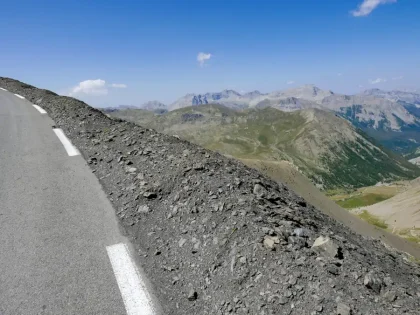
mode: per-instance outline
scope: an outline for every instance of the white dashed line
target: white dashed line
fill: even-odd
[[[22,99],[24,99],[26,98],[18,94],[13,94],[16,96]]]
[[[5,89],[0,87],[0,89],[4,91],[9,91]]]
[[[107,251],[124,303],[128,315],[155,315],[156,313],[155,309],[153,306],[151,298],[148,293],[145,285],[141,278],[140,272],[131,258],[127,247],[125,244],[122,243],[106,247]]]
[[[33,107],[38,110],[41,114],[47,114],[47,113],[44,109],[37,105],[34,105],[33,103]]]
[[[56,128],[58,129],[53,129],[53,130],[63,145],[69,156],[73,156],[80,155],[80,153],[77,149],[77,148],[73,146],[69,139],[67,138],[62,130],[63,129]]]

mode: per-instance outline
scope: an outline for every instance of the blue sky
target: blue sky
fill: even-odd
[[[172,0],[82,1],[16,0],[2,3],[0,14],[1,43],[0,48],[0,76],[7,76],[63,94],[70,94],[96,106],[127,104],[139,105],[148,100],[159,100],[167,104],[187,93],[199,93],[233,89],[240,91],[258,90],[267,92],[310,83],[341,93],[352,93],[369,88],[420,88],[420,0],[241,0],[184,1]],[[200,52],[204,58],[202,64],[196,59]]]

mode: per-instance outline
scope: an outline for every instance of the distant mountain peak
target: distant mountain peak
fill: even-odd
[[[141,105],[140,108],[145,110],[150,111],[161,114],[168,111],[167,107],[168,106],[156,100],[152,101],[149,101]]]
[[[159,101],[155,100],[151,100],[153,101],[149,101],[143,104],[142,106],[145,105],[165,105]]]
[[[235,91],[236,90],[229,89],[224,89],[222,92],[226,93],[239,94],[237,95],[241,94]]]
[[[253,97],[263,95],[260,91],[256,90],[248,92],[247,92],[241,95],[244,97]]]
[[[367,95],[374,95],[379,93],[383,94],[381,93],[386,93],[386,92],[378,88],[374,88],[370,89],[367,89],[362,92],[362,94]]]

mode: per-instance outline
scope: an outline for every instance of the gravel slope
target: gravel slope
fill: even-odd
[[[342,223],[353,231],[364,236],[379,239],[392,247],[396,248],[413,256],[420,260],[420,246],[399,236],[370,224],[340,206],[330,199],[311,182],[289,163],[285,161],[276,162],[270,161],[249,160],[243,159],[242,162],[251,167],[261,170],[261,172],[278,182],[282,182],[312,205],[327,215]],[[405,221],[415,222],[412,215],[407,215],[407,213],[418,211],[419,205],[412,207],[407,207],[408,202],[399,204],[398,209],[402,211],[400,218],[405,217]],[[418,194],[410,200],[417,200],[420,198],[420,182],[417,182]],[[369,209],[377,205],[378,212],[383,208],[379,206],[382,202],[366,208]],[[392,228],[396,222],[389,220],[389,224]],[[414,179],[412,182],[418,181]],[[416,216],[420,216],[419,212]],[[378,213],[371,212],[377,215]],[[404,193],[400,193],[398,196]]]
[[[406,260],[402,255],[387,249],[379,242],[363,238],[315,209],[283,185],[278,184],[240,163],[171,136],[163,135],[130,123],[109,119],[99,111],[73,98],[58,96],[51,92],[39,89],[8,78],[0,78],[0,86],[21,95],[44,108],[55,122],[80,150],[101,182],[115,208],[123,228],[138,250],[139,261],[153,284],[166,314],[404,314],[420,314],[420,267]]]

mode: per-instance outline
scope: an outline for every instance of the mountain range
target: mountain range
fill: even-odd
[[[250,108],[261,108],[271,107],[287,112],[305,109],[316,108],[334,112],[379,141],[384,146],[406,156],[411,159],[419,156],[418,150],[420,146],[420,94],[412,92],[400,91],[385,91],[378,89],[367,90],[361,93],[353,95],[338,94],[328,90],[323,90],[313,85],[305,85],[300,87],[268,93],[262,93],[258,91],[254,91],[242,94],[232,90],[226,90],[216,93],[194,94],[188,94],[168,106],[156,101],[146,103],[139,107],[159,114],[191,106],[197,106],[209,104],[220,104],[235,110],[242,110]]]
[[[412,178],[420,175],[420,169],[401,157],[384,148],[349,122],[333,112],[314,108],[285,112],[271,107],[261,108],[250,108],[239,111],[219,104],[205,104],[207,105],[185,107],[160,115],[141,109],[130,109],[109,113],[113,116],[131,121],[167,134],[176,135],[207,148],[235,158],[258,160],[262,166],[267,162],[288,161],[321,188],[330,189],[341,187],[358,187],[377,184],[376,182]]]

